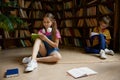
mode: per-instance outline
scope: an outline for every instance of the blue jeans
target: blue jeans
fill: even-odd
[[[99,35],[92,36],[90,40],[91,41],[91,45],[92,45],[94,38],[94,37],[98,36],[99,42],[99,44],[95,46],[89,47],[85,47],[85,51],[89,53],[99,53],[101,49],[105,49],[106,47],[106,40],[104,35],[103,34],[99,34]]]

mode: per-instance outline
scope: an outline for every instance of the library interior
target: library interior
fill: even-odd
[[[70,70],[75,68],[75,69],[83,67],[88,67],[97,72],[97,74],[88,76],[83,78],[78,78],[78,80],[119,80],[120,64],[120,23],[119,25],[120,19],[119,0],[0,0],[0,59],[0,70],[1,74],[0,76],[0,80],[34,80],[32,79],[39,80],[74,80],[76,79],[66,72]],[[17,69],[18,71],[17,76],[13,74],[14,75],[7,75],[11,78],[6,77],[6,71],[10,69]],[[71,72],[74,73],[76,72]],[[86,74],[82,75],[83,76]]]

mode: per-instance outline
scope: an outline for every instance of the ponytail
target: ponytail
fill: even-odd
[[[55,19],[53,20],[52,31],[52,39],[55,43],[56,35],[57,27],[57,23]]]

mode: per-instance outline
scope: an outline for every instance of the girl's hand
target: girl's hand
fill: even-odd
[[[41,35],[39,36],[41,40],[45,40],[44,41],[48,38],[43,34],[42,33],[38,35]]]

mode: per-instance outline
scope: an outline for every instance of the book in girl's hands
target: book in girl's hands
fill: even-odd
[[[15,69],[7,69],[5,75],[6,79],[7,78],[15,76],[18,76],[19,75],[19,71],[18,68],[13,68]]]
[[[79,68],[74,68],[67,71],[68,74],[75,78],[78,78],[91,75],[96,74],[97,74],[97,72],[87,67],[81,67]]]
[[[31,34],[32,40],[34,40],[40,36],[39,34],[33,33]]]

